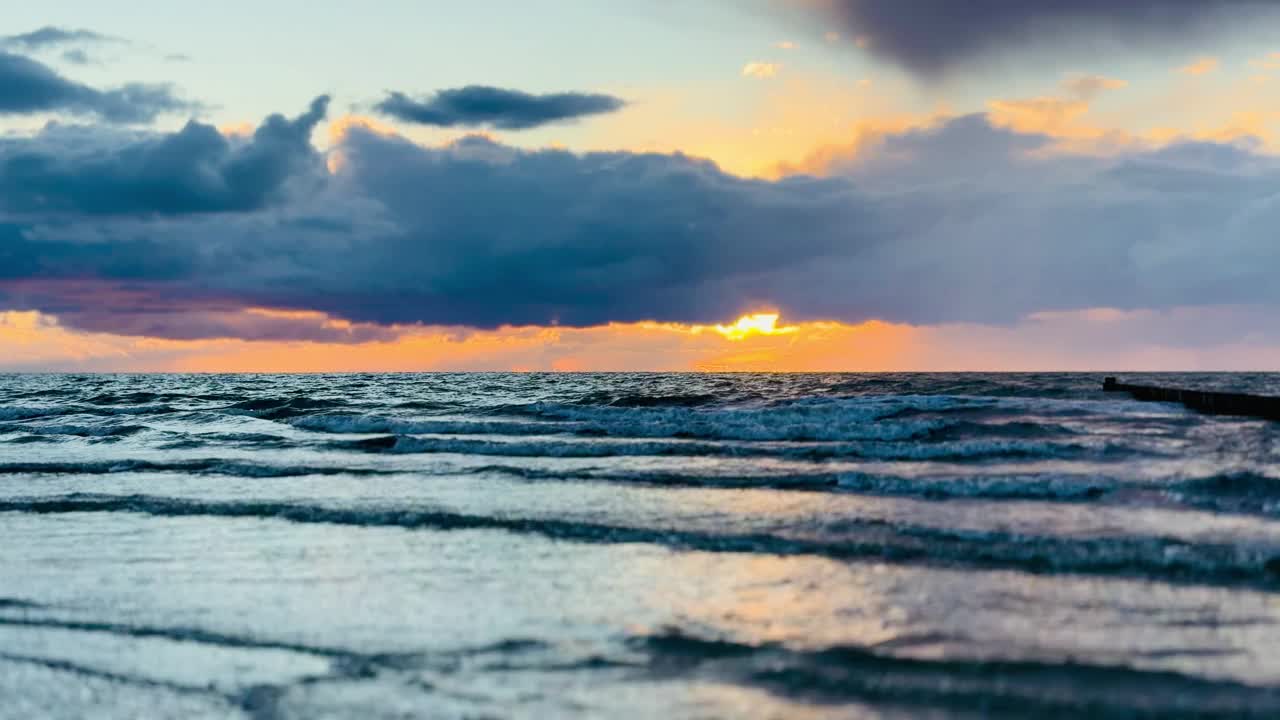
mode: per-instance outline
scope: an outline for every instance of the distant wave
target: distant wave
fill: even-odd
[[[646,456],[766,457],[805,460],[846,459],[902,460],[965,460],[1011,458],[1074,458],[1105,455],[1112,452],[1130,454],[1132,449],[1115,443],[1059,443],[1039,441],[997,439],[925,443],[879,442],[775,443],[713,442],[688,440],[646,441],[529,439],[525,440],[498,440],[463,438],[433,438],[390,435],[330,443],[331,448],[404,454],[454,453],[487,456],[591,458]]]
[[[275,420],[291,418],[314,413],[318,411],[344,407],[347,403],[342,400],[322,400],[294,397],[292,398],[258,398],[241,401],[221,409],[221,411],[230,414],[241,414],[264,419]]]

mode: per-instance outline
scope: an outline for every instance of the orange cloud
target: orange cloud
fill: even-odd
[[[866,120],[853,127],[844,138],[827,144],[821,144],[804,155],[799,160],[778,162],[762,174],[766,177],[777,178],[800,174],[820,176],[830,174],[838,165],[851,160],[880,143],[886,136],[935,126],[947,120],[949,115],[915,116],[908,113],[895,116]]]
[[[863,323],[811,322],[783,325],[770,313],[727,326],[651,323],[612,324],[585,328],[527,327],[480,331],[451,328],[406,328],[392,339],[356,343],[219,340],[174,341],[80,332],[61,326],[55,318],[33,312],[0,312],[0,370],[178,371],[183,372],[322,372],[455,370],[580,371],[847,371],[1235,369],[1246,370],[1280,368],[1280,341],[1219,331],[1241,318],[1235,308],[1188,308],[1163,312],[1102,309],[1036,314],[1013,326],[953,325],[917,326],[872,321]],[[1196,345],[1186,341],[1189,335],[1211,331],[1214,335]],[[734,332],[740,325],[757,331]]]
[[[251,123],[245,122],[231,123],[222,125],[217,128],[222,135],[230,137],[240,137],[245,138],[253,135],[255,128]]]
[[[1196,76],[1206,75],[1214,72],[1220,67],[1221,61],[1217,58],[1209,56],[1204,56],[1196,59],[1190,63],[1178,69],[1178,72],[1185,75]]]

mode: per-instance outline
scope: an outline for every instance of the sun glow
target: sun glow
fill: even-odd
[[[716,325],[715,330],[730,340],[741,340],[754,335],[778,335],[796,332],[796,327],[777,327],[780,316],[778,313],[758,313],[741,317],[733,325]]]

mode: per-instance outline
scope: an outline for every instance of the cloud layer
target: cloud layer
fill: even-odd
[[[532,94],[520,91],[479,85],[472,85],[460,88],[443,90],[428,98],[415,99],[401,92],[392,92],[374,107],[379,113],[409,123],[442,127],[487,127],[506,130],[521,130],[578,119],[587,116],[614,112],[624,107],[624,101],[611,95],[575,93]]]
[[[164,113],[189,110],[193,105],[176,97],[168,86],[133,83],[111,89],[101,90],[67,79],[45,65],[26,56],[0,51],[0,114],[67,113],[77,115],[95,115],[108,122],[125,123],[149,122]]]
[[[1280,223],[1280,160],[1228,144],[1190,143],[1107,158],[1048,152],[1052,138],[995,126],[982,115],[944,119],[922,129],[884,136],[850,154],[830,153],[826,178],[793,177],[773,182],[731,176],[708,162],[678,155],[521,150],[475,136],[438,148],[350,124],[326,157],[307,141],[328,103],[320,98],[294,120],[272,115],[251,138],[230,139],[197,122],[171,134],[57,128],[0,143],[0,307],[51,312],[75,328],[165,337],[360,338],[391,325],[591,325],[647,320],[708,324],[765,307],[781,308],[790,319],[883,320],[902,323],[1013,323],[1034,314],[1095,308],[1154,309],[1220,305],[1278,308],[1280,287],[1271,276],[1280,259],[1273,231]],[[253,307],[317,311],[364,329],[324,329],[290,316],[252,316]]]
[[[1276,18],[1276,4],[1267,0],[966,0],[800,0],[819,10],[825,19],[877,55],[920,74],[935,75],[967,61],[1011,52],[1042,49],[1047,45],[1081,45],[1107,49],[1135,43],[1157,43],[1237,27],[1264,14]]]

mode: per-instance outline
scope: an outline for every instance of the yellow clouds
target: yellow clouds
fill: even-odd
[[[1194,76],[1201,76],[1213,73],[1220,67],[1221,62],[1218,58],[1209,56],[1202,56],[1194,60],[1188,64],[1179,68],[1178,72],[1185,75]]]
[[[219,126],[217,129],[222,135],[229,137],[235,137],[246,138],[253,135],[255,128],[251,123],[245,122],[230,123]]]
[[[346,115],[333,120],[329,125],[327,131],[327,140],[330,145],[340,144],[353,129],[359,129],[385,136],[394,136],[398,134],[397,130],[390,125],[371,117],[355,115]]]
[[[1105,139],[1108,146],[1129,144],[1131,140],[1125,133],[1087,123],[1084,119],[1091,109],[1091,103],[1105,92],[1121,90],[1129,86],[1127,81],[1098,75],[1069,75],[1060,82],[1060,94],[1026,99],[991,100],[988,104],[988,116],[993,125],[1021,133],[1048,135],[1060,141],[1053,149],[1086,152],[1097,149],[1094,145]]]
[[[781,65],[774,62],[754,61],[746,64],[741,71],[741,76],[762,79],[768,79],[776,77],[781,69]]]
[[[730,340],[742,340],[755,335],[777,335],[794,333],[798,329],[794,327],[778,327],[779,313],[759,313],[741,317],[737,322],[731,325],[716,325],[714,330]]]
[[[1083,131],[1077,123],[1089,110],[1089,104],[1081,100],[1046,97],[1018,100],[995,100],[988,102],[989,116],[993,124],[1023,133],[1056,135],[1079,134]],[[1092,128],[1085,132],[1093,132]]]
[[[769,169],[765,176],[774,177],[802,174],[822,176],[834,172],[838,166],[855,159],[864,152],[874,147],[887,136],[936,126],[950,118],[950,114],[940,114],[928,116],[918,116],[906,114],[866,120],[849,129],[843,138],[811,149],[798,160],[779,162]]]
[[[634,370],[679,371],[704,369],[791,370],[848,368],[879,369],[894,367],[893,348],[900,348],[905,327],[871,323],[857,327],[823,322],[779,327],[777,313],[748,316],[727,327],[644,322],[581,328],[525,327],[480,331],[449,328],[405,328],[396,339],[352,344],[316,342],[217,340],[177,341],[127,337],[75,331],[62,326],[53,318],[38,313],[0,313],[0,342],[9,350],[0,367],[215,372],[309,372],[456,370]],[[255,310],[272,316],[322,318],[322,314]]]

